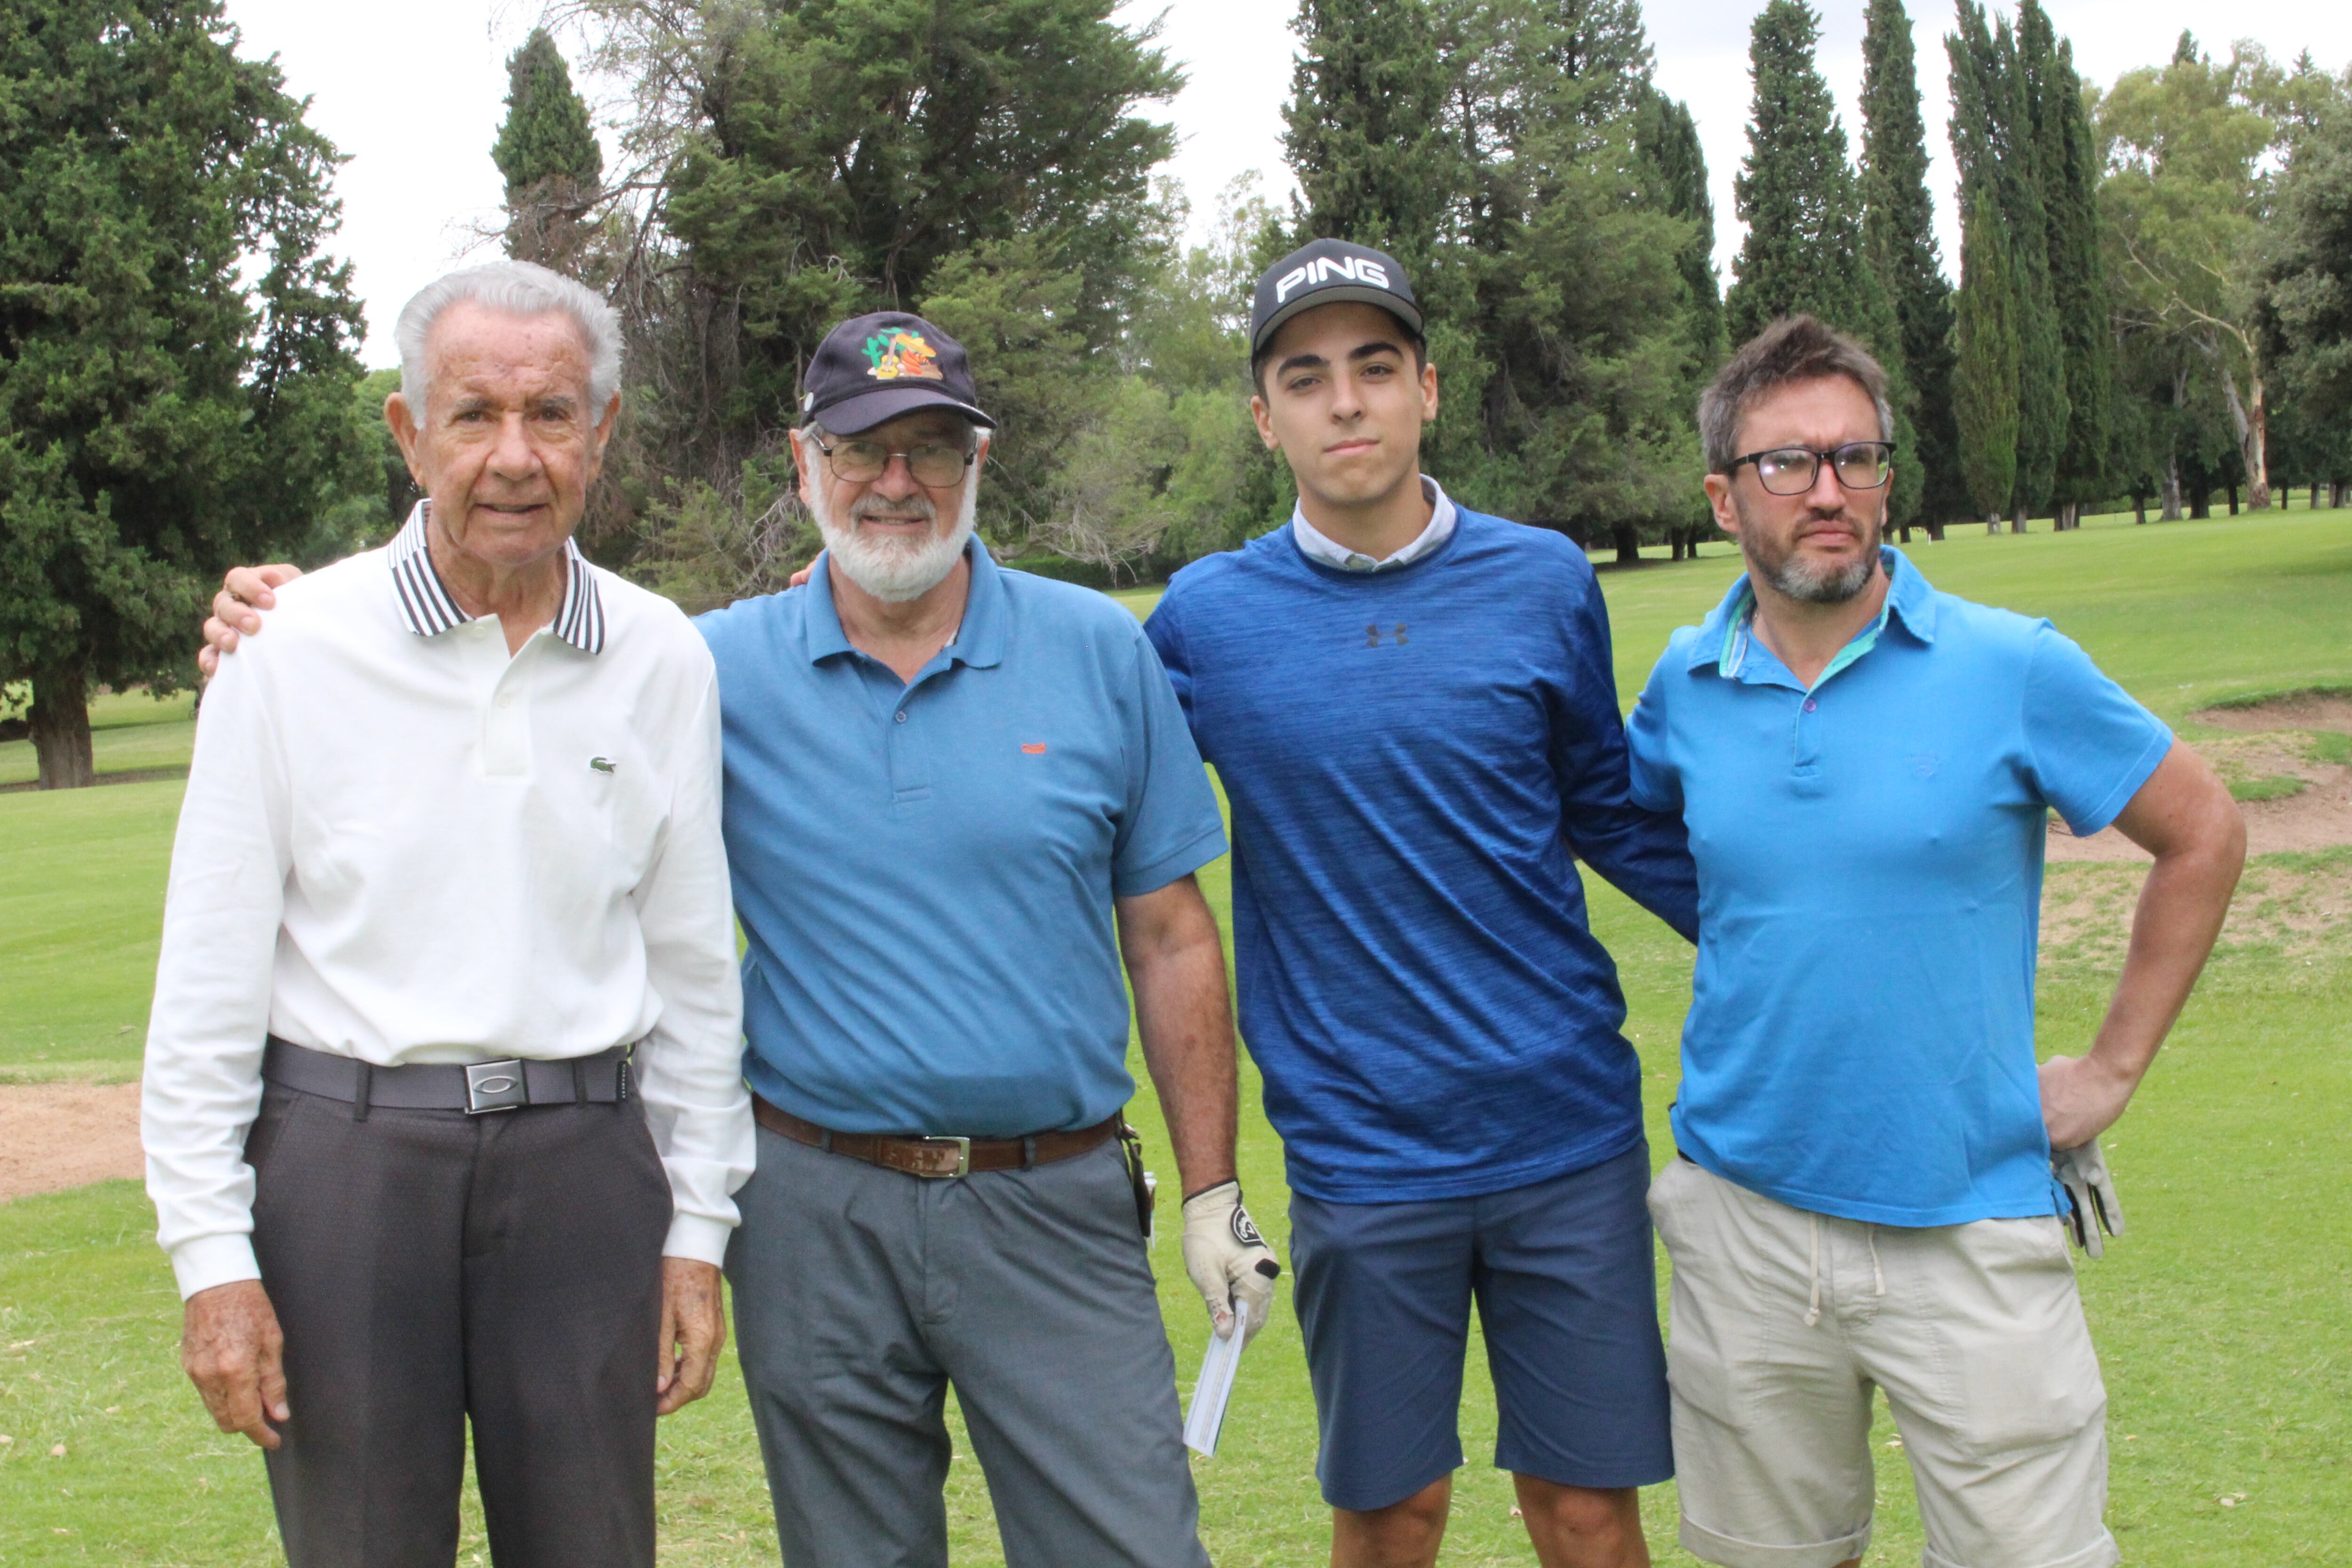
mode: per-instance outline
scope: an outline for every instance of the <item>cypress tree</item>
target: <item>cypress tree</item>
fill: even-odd
[[[1770,0],[1752,26],[1750,149],[1735,184],[1738,215],[1748,226],[1726,305],[1730,341],[1744,343],[1778,317],[1807,310],[1851,332],[1867,329],[1869,295],[1885,303],[1863,261],[1858,198],[1831,94],[1814,62],[1819,16],[1804,0]],[[1894,345],[1873,342],[1882,356]]]
[[[584,103],[573,87],[567,66],[550,32],[538,27],[509,59],[508,112],[491,153],[504,180],[509,221],[506,240],[510,255],[568,270],[575,261],[582,240],[579,223],[598,195],[604,161]]]
[[[1969,502],[1958,463],[1958,436],[1952,410],[1951,289],[1942,272],[1927,181],[1927,161],[1911,26],[1900,0],[1869,0],[1864,48],[1864,72],[1862,98],[1863,153],[1860,178],[1865,256],[1892,303],[1913,402],[1907,412],[1914,433],[1920,514],[1938,531],[1944,519],[1963,513]]]
[[[1435,253],[1454,193],[1457,158],[1446,128],[1451,76],[1426,0],[1301,0],[1293,29],[1302,42],[1285,112],[1284,150],[1301,187],[1295,216],[1295,241],[1335,237],[1388,250],[1418,275]]]
[[[1910,454],[1917,444],[1909,416],[1912,398],[1894,301],[1864,255],[1860,196],[1829,90],[1814,62],[1820,18],[1803,0],[1771,0],[1752,26],[1751,74],[1756,89],[1749,129],[1750,151],[1736,184],[1738,214],[1748,226],[1725,306],[1731,343],[1743,343],[1778,317],[1805,310],[1853,335],[1873,351],[1887,372],[1897,453]],[[1917,515],[1918,468],[1906,456],[1899,456],[1885,513],[1892,527]]]
[[[2114,349],[2096,191],[2101,163],[2068,40],[2058,42],[2048,74],[2059,161],[2050,203],[2050,250],[2054,300],[2064,353],[2069,417],[2066,441],[2058,459],[2057,489],[2061,527],[2073,528],[2081,504],[2104,500],[2110,481],[2107,459],[2113,446]]]
[[[2012,312],[2019,349],[2019,407],[2016,481],[2009,504],[2013,528],[2022,531],[2027,517],[2048,501],[2054,487],[2058,460],[2069,433],[2066,367],[2051,281],[2049,221],[2044,199],[2043,148],[2034,128],[2034,102],[2015,37],[2005,19],[1993,25],[1977,0],[1958,0],[1959,33],[1947,38],[1953,67],[1953,144],[1966,190],[1980,179],[2000,213],[2015,297]]]
[[[1975,186],[1963,211],[1963,284],[1955,296],[1953,406],[1958,442],[1958,467],[1978,515],[1985,517],[1997,532],[1999,513],[2015,489],[2020,414],[2019,340],[2014,319],[2017,297],[2002,215],[1987,181]]]

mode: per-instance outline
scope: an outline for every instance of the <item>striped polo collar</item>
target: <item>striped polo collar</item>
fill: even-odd
[[[403,623],[415,635],[429,638],[474,619],[458,607],[431,561],[427,537],[430,499],[419,500],[387,552]],[[556,637],[585,653],[600,654],[605,638],[605,620],[593,571],[574,542],[566,539],[566,583],[563,601],[550,629]]]

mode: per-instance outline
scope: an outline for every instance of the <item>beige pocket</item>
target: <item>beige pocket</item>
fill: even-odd
[[[2046,1217],[1986,1220],[1957,1227],[1937,1289],[1941,1301],[1928,1334],[1955,1445],[1963,1452],[1985,1458],[2033,1452],[2072,1440],[2105,1413],[2104,1385],[2058,1219]]]

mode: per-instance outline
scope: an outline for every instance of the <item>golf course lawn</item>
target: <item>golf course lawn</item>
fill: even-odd
[[[2255,1568],[2343,1563],[2352,1509],[2352,1143],[2343,1128],[2352,1075],[2352,934],[2284,907],[2341,910],[2352,884],[2352,849],[2267,857],[2252,869],[2238,921],[2110,1148],[2131,1229],[2080,1273],[2109,1384],[2113,1522],[2128,1563],[2164,1568]],[[136,1184],[116,1182],[0,1207],[0,1563],[259,1564],[278,1560],[260,1462],[242,1439],[214,1434],[176,1366],[177,1301]],[[2164,718],[2198,738],[2184,716],[2219,699],[2352,682],[2352,511],[2147,526],[2104,518],[2073,534],[1988,538],[1973,529],[1908,552],[1938,587],[2051,617]],[[54,795],[0,795],[0,1081],[135,1074],[179,783],[167,780]],[[1328,1521],[1313,1485],[1314,1421],[1295,1323],[1285,1310],[1245,1357],[1218,1457],[1196,1461],[1207,1542],[1217,1563],[1305,1565],[1324,1561]],[[728,1364],[712,1397],[663,1425],[663,1561],[693,1565],[774,1562],[775,1549],[740,1382]],[[1664,1158],[1689,949],[1607,886],[1588,879],[1595,928],[1618,958],[1647,1082],[1653,1160]],[[2105,1005],[2136,871],[2121,865],[2067,865],[2052,869],[2050,898],[2110,934],[2052,944],[2042,969],[2040,1037],[2045,1052],[2081,1049]],[[1703,616],[1738,570],[1713,553],[1693,563],[1603,574],[1617,639],[1620,693],[1630,703],[1670,628]],[[1504,1477],[1489,1468],[1496,1420],[1480,1351],[1472,1346],[1448,1564],[1532,1563]],[[1879,1529],[1866,1563],[1916,1563],[1920,1537],[1902,1455],[1881,1412]],[[1181,1387],[1188,1394],[1204,1343],[1205,1317],[1183,1277],[1166,1206],[1155,1257]],[[1255,1210],[1281,1245],[1281,1157],[1248,1068],[1241,1163]],[[949,1497],[958,1563],[1001,1563],[981,1478],[961,1441]],[[1654,1551],[1662,1565],[1691,1563],[1674,1542],[1672,1487],[1644,1494]],[[1132,1113],[1153,1150],[1166,1149],[1148,1085]],[[462,1562],[488,1561],[471,1502]],[[1202,878],[1222,915],[1230,894],[1222,861]],[[1886,942],[1937,940],[1924,931],[1885,932]],[[136,767],[171,765],[160,746]],[[1120,595],[1140,615],[1153,594]]]

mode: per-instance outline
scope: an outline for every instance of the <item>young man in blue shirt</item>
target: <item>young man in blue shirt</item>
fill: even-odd
[[[1462,1452],[1455,1424],[1470,1310],[1480,1310],[1502,1418],[1496,1463],[1513,1471],[1526,1522],[1545,1568],[1626,1568],[1647,1563],[1633,1489],[1671,1474],[1637,1070],[1612,962],[1588,929],[1578,856],[1688,936],[1694,933],[1695,879],[1678,823],[1631,803],[1605,608],[1584,554],[1564,537],[1463,510],[1419,470],[1420,436],[1439,397],[1409,280],[1389,256],[1326,239],[1278,263],[1258,284],[1252,334],[1257,428],[1297,476],[1299,501],[1288,526],[1179,573],[1147,626],[1232,807],[1236,948],[1243,1032],[1264,1075],[1268,1115],[1285,1140],[1298,1308],[1322,1432],[1318,1476],[1335,1511],[1333,1563],[1342,1568],[1433,1562]]]
[[[1853,1568],[1869,1542],[1874,1481],[1868,1440],[1874,1389],[1885,1389],[1916,1479],[1929,1565],[2106,1568],[2105,1397],[2064,1240],[2051,1152],[2078,1152],[2117,1119],[2185,1001],[2221,925],[2243,856],[2243,825],[2212,772],[2050,625],[1939,594],[1880,538],[1892,447],[1883,373],[1861,347],[1804,316],[1778,323],[1736,354],[1700,405],[1711,504],[1749,568],[1705,624],[1675,633],[1630,722],[1635,799],[1684,816],[1698,867],[1702,933],[1674,1125],[1678,1148],[1650,1199],[1674,1268],[1669,1353],[1685,1547],[1729,1568]],[[2088,1053],[2035,1065],[2033,979],[2046,817],[2054,807],[2078,835],[2113,825],[2155,856],[2114,1002]]]

